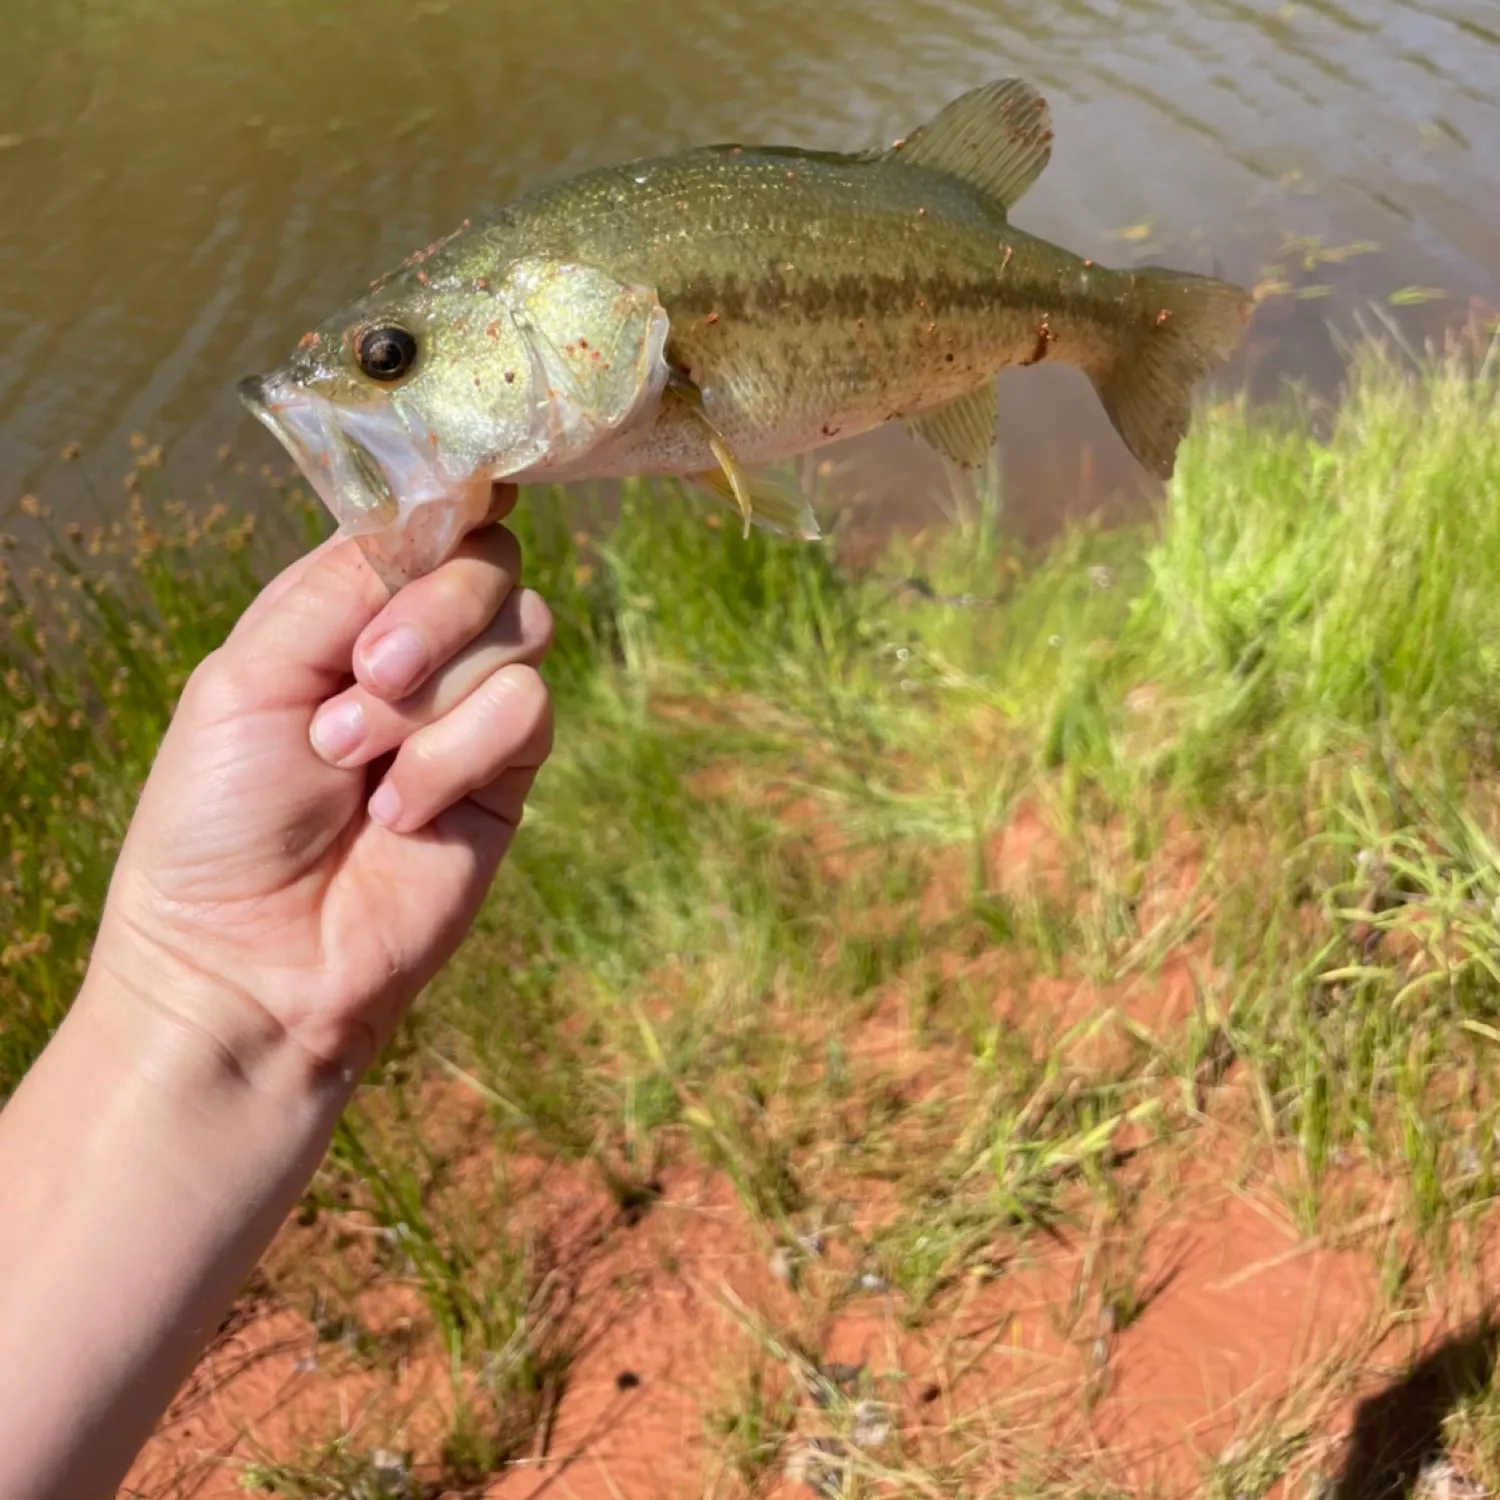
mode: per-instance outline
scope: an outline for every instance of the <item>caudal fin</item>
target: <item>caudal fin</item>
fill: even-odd
[[[1252,311],[1252,296],[1242,288],[1214,278],[1150,267],[1134,272],[1140,311],[1139,328],[1128,336],[1113,359],[1090,372],[1097,391],[1113,425],[1139,463],[1162,479],[1171,478],[1179,445],[1189,428],[1193,387],[1214,366],[1226,360],[1240,341]]]

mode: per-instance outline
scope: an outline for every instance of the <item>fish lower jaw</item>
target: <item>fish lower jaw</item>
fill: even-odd
[[[493,504],[493,482],[484,476],[459,483],[439,495],[402,502],[396,520],[377,529],[340,527],[341,534],[354,536],[368,564],[391,592],[434,570],[449,557],[465,535],[487,521]]]

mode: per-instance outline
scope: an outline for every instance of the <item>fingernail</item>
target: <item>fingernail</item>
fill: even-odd
[[[429,664],[428,650],[416,632],[409,627],[400,626],[381,638],[364,653],[365,670],[375,686],[385,693],[399,694],[411,687]]]
[[[328,762],[337,763],[355,750],[365,737],[365,718],[361,704],[352,698],[339,703],[325,707],[315,714],[311,726],[311,740],[316,751]]]
[[[382,783],[370,799],[368,806],[368,812],[372,819],[383,826],[390,828],[399,820],[402,810],[402,800],[399,793],[389,780]]]

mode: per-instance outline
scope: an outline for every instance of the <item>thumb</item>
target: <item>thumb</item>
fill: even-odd
[[[316,550],[292,577],[274,581],[251,606],[221,650],[221,661],[265,700],[311,702],[324,698],[343,685],[351,675],[353,648],[360,634],[391,598],[388,589],[368,564],[357,541],[350,538]]]

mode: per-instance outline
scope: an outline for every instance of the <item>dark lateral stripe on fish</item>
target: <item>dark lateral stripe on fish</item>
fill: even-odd
[[[747,320],[755,324],[783,318],[789,309],[813,321],[824,317],[882,319],[909,312],[913,317],[1004,310],[1086,319],[1097,325],[1124,326],[1138,317],[1126,300],[1065,284],[1001,278],[957,279],[942,271],[923,276],[911,269],[899,276],[846,274],[832,281],[811,274],[789,280],[779,267],[748,286],[733,275],[717,280],[702,274],[669,291],[663,290],[664,303],[673,315]]]

